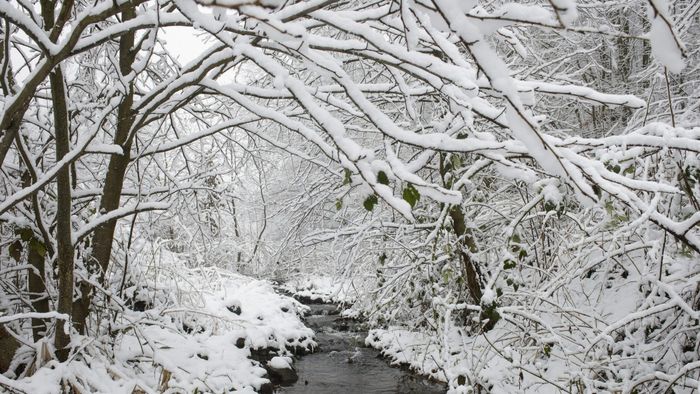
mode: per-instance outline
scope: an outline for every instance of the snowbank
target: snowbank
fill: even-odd
[[[449,393],[470,393],[482,388],[495,393],[550,393],[569,392],[574,387],[598,387],[599,392],[634,392],[634,388],[653,380],[661,381],[661,387],[672,387],[678,392],[692,392],[700,383],[691,371],[698,368],[695,328],[699,313],[684,301],[696,292],[697,284],[697,261],[684,257],[671,258],[666,256],[663,281],[658,279],[658,271],[634,272],[621,272],[613,260],[592,261],[588,267],[597,266],[596,270],[583,270],[557,289],[553,286],[534,293],[532,299],[522,292],[500,297],[501,305],[498,309],[501,319],[494,329],[488,332],[470,331],[462,325],[452,322],[458,313],[465,313],[464,305],[434,304],[444,318],[422,327],[396,326],[370,330],[365,343],[379,350],[395,364],[404,365],[419,373],[449,384]],[[595,320],[595,325],[586,324],[581,316]],[[505,303],[511,297],[518,302]],[[630,258],[641,257],[629,252]],[[652,339],[659,342],[650,345]]]
[[[306,277],[293,279],[286,282],[279,287],[285,291],[291,294],[296,298],[304,301],[308,303],[353,303],[355,299],[348,284],[341,281],[335,278],[326,276],[310,276]]]
[[[62,365],[54,360],[36,364],[35,371],[22,373],[16,381],[0,375],[0,384],[17,391],[38,394],[60,392],[62,386],[71,385],[76,391],[85,393],[222,392],[234,391],[251,394],[270,382],[259,354],[288,356],[297,351],[309,351],[315,347],[313,331],[305,326],[299,318],[307,308],[290,297],[277,294],[270,283],[213,268],[189,269],[167,252],[160,252],[171,258],[156,267],[141,265],[143,269],[125,292],[128,307],[115,318],[111,315],[101,316],[103,335],[86,337],[73,335],[73,343],[80,343],[78,352]],[[274,364],[292,358],[272,358]]]

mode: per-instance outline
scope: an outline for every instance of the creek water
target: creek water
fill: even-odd
[[[358,329],[360,324],[338,317],[336,305],[330,304],[310,304],[311,314],[305,318],[307,325],[315,331],[319,349],[315,353],[303,356],[295,362],[295,367],[299,375],[299,380],[293,386],[276,388],[275,393],[291,393],[318,394],[324,393],[340,394],[411,393],[430,394],[445,393],[446,386],[426,379],[403,369],[390,366],[377,350],[365,346],[363,342],[368,332]]]

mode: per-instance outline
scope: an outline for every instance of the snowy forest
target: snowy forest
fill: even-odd
[[[82,393],[429,392],[427,384],[450,393],[691,393],[700,391],[700,0],[0,0],[0,392],[33,394]],[[339,334],[340,327],[357,327],[352,349],[339,363],[338,373],[349,373],[376,352],[383,376],[401,373],[427,386],[379,391],[356,385],[316,387],[310,359],[322,366],[340,352],[321,340]],[[311,309],[320,303],[337,330],[312,326]]]

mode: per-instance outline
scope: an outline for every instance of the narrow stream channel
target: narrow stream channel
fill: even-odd
[[[379,351],[365,346],[364,341],[367,333],[358,329],[357,324],[340,318],[337,313],[336,304],[311,304],[311,315],[305,318],[306,324],[316,332],[316,339],[320,349],[315,353],[303,356],[294,363],[300,378],[293,386],[276,388],[275,393],[330,393],[335,394],[412,393],[430,394],[445,393],[446,386],[428,380],[403,369],[391,367],[385,359],[381,357]]]

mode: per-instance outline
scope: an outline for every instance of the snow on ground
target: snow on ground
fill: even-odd
[[[101,320],[110,329],[96,339],[74,335],[73,340],[81,342],[81,350],[66,363],[60,364],[53,360],[41,365],[36,372],[18,380],[12,380],[0,375],[0,382],[21,392],[42,394],[60,392],[61,381],[68,382],[79,392],[103,393],[174,392],[254,392],[269,382],[262,364],[251,359],[251,349],[270,349],[281,356],[289,356],[294,350],[315,348],[314,332],[303,324],[300,317],[307,308],[292,298],[275,293],[271,283],[212,268],[189,269],[173,254],[161,250],[161,262],[156,266],[140,265],[143,269],[125,292],[134,310],[127,309],[116,318],[103,316]],[[272,358],[275,364],[292,358]]]
[[[545,297],[548,291],[540,292],[531,300],[497,308],[502,318],[494,329],[486,333],[467,332],[463,326],[453,324],[450,313],[454,316],[463,311],[452,305],[454,309],[445,313],[446,319],[433,322],[434,327],[392,326],[370,330],[365,343],[379,350],[394,363],[408,366],[416,372],[448,383],[450,393],[468,393],[479,385],[494,393],[552,393],[567,392],[579,382],[586,382],[587,388],[597,384],[602,392],[629,392],[638,384],[646,381],[664,371],[664,380],[684,379],[684,386],[677,387],[677,392],[690,393],[700,383],[685,374],[697,356],[682,335],[664,335],[663,328],[671,322],[697,319],[697,312],[681,299],[696,289],[697,263],[688,258],[668,259],[664,266],[666,270],[663,283],[657,279],[658,271],[627,272],[624,280],[609,279],[615,272],[600,268],[594,272],[579,276]],[[664,347],[670,350],[660,355],[647,343],[651,335],[663,335]],[[583,315],[594,318],[596,325],[585,324],[578,318]],[[614,370],[615,379],[602,380],[600,374]],[[615,269],[615,262],[610,262],[608,268]],[[679,324],[683,327],[691,326],[691,322]]]
[[[292,367],[292,359],[289,357],[284,357],[279,356],[272,358],[268,363],[269,366],[276,369],[287,369]]]
[[[297,298],[313,302],[328,303],[351,303],[355,301],[354,292],[350,285],[330,276],[315,276],[298,277],[287,281],[280,286],[281,289],[293,295]]]
[[[521,370],[513,365],[523,362],[523,369],[533,368],[535,374],[548,378],[561,372],[565,372],[554,362],[550,365],[545,365],[549,360],[542,352],[534,357],[534,364],[523,361],[533,357],[533,352],[524,351],[520,353],[509,347],[499,349],[493,345],[513,331],[503,328],[495,329],[486,336],[467,336],[461,329],[453,327],[440,335],[398,327],[390,327],[386,329],[372,329],[366,339],[366,344],[377,349],[395,365],[405,365],[417,373],[448,384],[448,394],[461,394],[472,393],[477,383],[494,393],[528,392],[533,393],[558,393],[556,387],[543,384],[543,381],[521,374]]]

